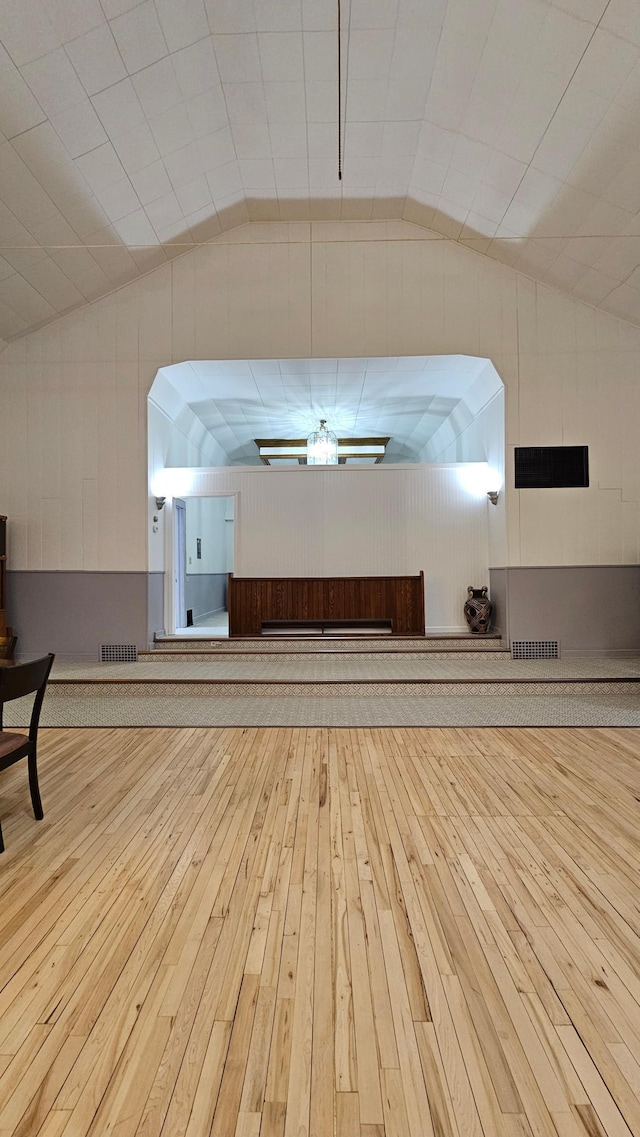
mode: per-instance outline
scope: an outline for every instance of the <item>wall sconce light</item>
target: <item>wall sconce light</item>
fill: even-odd
[[[160,512],[163,508],[167,497],[161,496],[156,496],[155,501],[157,510]]]
[[[493,505],[497,505],[499,496],[499,490],[491,490],[487,492],[487,496]]]

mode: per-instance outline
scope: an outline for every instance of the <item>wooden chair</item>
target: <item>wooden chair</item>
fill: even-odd
[[[39,820],[44,818],[38,783],[37,770],[37,739],[40,714],[46,686],[54,659],[54,655],[50,654],[45,657],[28,663],[4,666],[0,667],[0,771],[9,767],[25,756],[28,760],[28,771],[31,796],[35,818]],[[28,736],[3,730],[2,712],[4,703],[36,692],[32,710]],[[0,853],[5,850],[0,826]]]

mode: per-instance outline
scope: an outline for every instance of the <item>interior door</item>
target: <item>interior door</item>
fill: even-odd
[[[174,526],[174,590],[175,624],[176,630],[185,628],[187,623],[185,595],[186,559],[186,503],[181,499],[173,498]]]

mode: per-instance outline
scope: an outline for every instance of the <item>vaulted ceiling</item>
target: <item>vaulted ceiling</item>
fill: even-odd
[[[634,323],[640,323],[640,2],[628,0],[342,0],[342,88],[344,177],[338,182],[337,0],[0,0],[0,337],[12,339],[112,290],[199,242],[249,220],[402,218],[426,226]]]
[[[173,422],[180,422],[182,433],[189,438],[189,429],[203,427],[225,452],[218,464],[261,464],[255,438],[268,436],[278,438],[307,437],[323,417],[340,437],[391,435],[384,461],[390,463],[436,460],[503,387],[493,365],[484,358],[451,355],[371,358],[205,361],[189,361],[161,368],[149,396]],[[482,446],[472,460],[484,461],[486,454]],[[470,460],[474,442],[467,442],[465,458]],[[185,405],[192,414],[183,422],[180,417]],[[429,444],[439,439],[435,452]],[[175,464],[170,455],[167,465]]]

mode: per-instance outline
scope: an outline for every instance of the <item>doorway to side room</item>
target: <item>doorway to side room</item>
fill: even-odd
[[[234,496],[188,496],[174,510],[175,570],[176,576],[174,590],[176,634],[200,636],[209,632],[216,637],[228,635],[227,585],[229,572],[233,572],[234,558]]]

